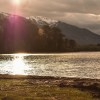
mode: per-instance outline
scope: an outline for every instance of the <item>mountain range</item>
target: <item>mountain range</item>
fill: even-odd
[[[76,27],[78,26],[76,24],[76,26],[68,24],[64,22],[50,19],[45,17],[39,16],[36,17],[32,16],[28,18],[30,20],[37,23],[39,26],[48,25],[54,27],[58,27],[67,38],[75,40],[78,44],[83,45],[96,44],[100,43],[100,35],[97,34],[87,29],[83,28]]]
[[[33,17],[35,16],[28,17],[24,17],[22,16],[5,13],[0,13],[0,47],[0,52],[2,52],[2,51],[7,53],[11,51],[13,52],[20,51],[18,52],[25,51],[29,52],[40,51],[38,52],[44,51],[42,52],[48,51],[52,52],[53,51],[65,51],[69,49],[67,48],[71,48],[77,45],[95,45],[100,44],[100,35],[98,35],[95,33],[94,33],[87,29],[77,27],[77,26],[72,25],[65,23],[61,21],[54,20],[44,17],[39,16]],[[51,49],[50,47],[51,45]]]

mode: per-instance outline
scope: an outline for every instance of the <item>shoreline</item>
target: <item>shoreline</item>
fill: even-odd
[[[0,53],[0,55],[9,55],[20,54],[24,54],[35,55],[40,54],[41,55],[48,54],[46,55],[57,54],[64,54],[68,53],[66,54],[75,53],[100,53],[100,51],[72,51],[70,52],[31,52],[33,53],[29,52],[22,52],[24,53],[17,52],[5,53]]]
[[[35,76],[27,75],[29,76],[25,75],[4,75],[0,74],[0,80],[22,80],[20,81],[28,80],[28,83],[32,85],[42,85],[40,84],[45,85],[55,85],[61,88],[71,87],[72,88],[76,88],[82,91],[87,91],[92,94],[94,98],[99,98],[100,100],[100,79],[96,79],[82,78],[74,78],[58,77],[42,76]]]
[[[79,80],[83,80],[94,81],[98,81],[99,83],[100,79],[84,78],[74,77],[63,77],[55,76],[57,77],[51,76],[42,76],[28,75],[18,75],[4,74],[0,74],[0,79],[57,79],[61,80],[64,79],[64,80],[68,79],[72,79],[75,80],[73,79]]]

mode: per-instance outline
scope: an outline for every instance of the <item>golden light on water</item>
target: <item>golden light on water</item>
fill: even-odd
[[[26,54],[15,54],[15,57],[13,61],[12,60],[12,64],[13,66],[12,71],[14,75],[23,75],[21,74],[25,75],[25,70],[27,70],[27,67],[24,60],[24,55]]]

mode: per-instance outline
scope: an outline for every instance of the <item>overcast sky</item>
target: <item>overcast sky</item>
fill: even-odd
[[[21,0],[22,3],[18,6],[13,5],[11,1],[13,0],[0,0],[0,11],[3,12],[7,12],[14,13],[16,9],[20,12],[19,14],[26,16],[43,16],[48,17],[54,19],[61,20],[68,23],[81,27],[86,28],[88,28],[97,33],[100,34],[100,0]]]

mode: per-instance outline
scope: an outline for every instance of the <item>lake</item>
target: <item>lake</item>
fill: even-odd
[[[19,75],[29,75],[46,76],[51,76],[68,77],[86,78],[99,79],[100,79],[100,52],[87,52],[83,53],[79,52],[81,53],[71,53],[53,54],[1,54],[0,57],[0,74],[4,74]]]

